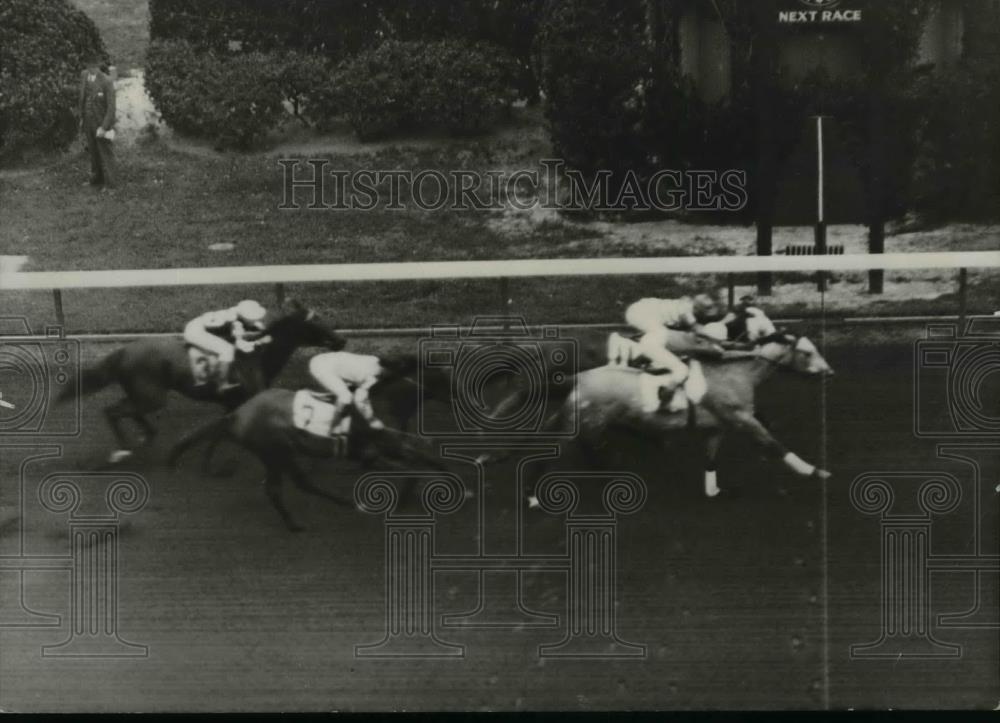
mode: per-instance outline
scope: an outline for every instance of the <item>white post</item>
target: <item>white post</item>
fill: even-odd
[[[824,193],[825,160],[824,155],[823,116],[817,116],[817,141],[818,157],[817,164],[818,170],[817,193],[817,215],[818,223],[822,224],[825,222]]]

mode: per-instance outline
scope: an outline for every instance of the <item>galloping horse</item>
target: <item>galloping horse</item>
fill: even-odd
[[[83,371],[80,388],[66,389],[58,399],[63,402],[75,394],[90,395],[116,382],[125,392],[125,398],[106,407],[104,413],[120,447],[110,455],[110,462],[116,463],[131,455],[121,422],[131,417],[145,432],[145,443],[150,443],[157,431],[145,416],[163,408],[167,403],[169,391],[175,391],[195,400],[219,403],[229,410],[234,409],[262,388],[270,385],[300,346],[323,346],[337,351],[345,347],[346,341],[320,321],[316,312],[291,301],[291,310],[271,323],[265,332],[272,339],[253,355],[257,364],[252,366],[245,357],[238,357],[234,369],[240,378],[241,385],[221,394],[213,383],[199,385],[194,377],[186,343],[179,339],[145,339],[134,342],[111,353],[94,366]]]
[[[595,444],[609,428],[624,428],[654,437],[686,430],[704,430],[708,435],[706,444],[705,491],[708,496],[718,495],[716,458],[724,434],[731,431],[746,433],[765,451],[801,476],[827,479],[831,474],[806,462],[779,443],[755,417],[755,389],[778,370],[785,369],[811,376],[831,375],[833,371],[812,342],[805,337],[779,332],[758,342],[760,350],[754,355],[736,359],[706,360],[702,364],[707,390],[702,401],[686,410],[673,413],[662,411],[651,413],[643,411],[642,371],[636,369],[606,366],[577,374],[574,387],[561,409],[549,420],[548,427],[553,430],[570,431],[578,421],[578,440],[586,450],[593,451]]]
[[[297,392],[283,389],[269,389],[258,394],[227,415],[189,434],[175,445],[168,457],[168,464],[173,469],[185,451],[201,443],[215,443],[223,439],[233,441],[257,457],[266,469],[265,485],[267,495],[290,531],[297,532],[305,529],[295,521],[284,503],[281,490],[283,477],[287,474],[299,488],[306,492],[348,507],[353,506],[351,502],[337,495],[325,491],[311,483],[296,460],[297,454],[321,458],[342,456],[360,459],[365,466],[379,462],[403,471],[412,470],[414,464],[420,464],[437,471],[446,469],[431,451],[429,443],[416,437],[388,428],[373,430],[357,411],[349,407],[349,432],[334,438],[317,436],[296,426],[294,415],[294,403]],[[347,450],[339,448],[345,441]]]
[[[578,356],[577,363],[578,375],[568,376],[559,383],[551,382],[545,385],[542,392],[547,398],[551,407],[563,400],[573,391],[576,378],[582,373],[607,366],[609,362],[609,352],[608,333],[596,330],[585,330],[576,335]],[[727,347],[746,349],[747,345],[721,344],[694,332],[669,329],[666,344],[668,350],[681,357],[691,357],[703,360],[709,359],[744,358],[747,354],[740,351],[726,351]],[[489,415],[495,419],[509,418],[512,413],[528,404],[531,395],[538,392],[518,384],[516,376],[512,381],[514,389],[499,402]]]

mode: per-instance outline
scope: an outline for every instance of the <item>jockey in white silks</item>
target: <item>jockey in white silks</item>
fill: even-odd
[[[264,321],[267,315],[266,309],[256,301],[246,300],[231,308],[204,313],[191,321],[185,327],[184,340],[189,344],[217,357],[218,361],[218,384],[220,393],[237,386],[229,381],[229,373],[237,350],[247,353],[252,353],[258,343],[264,343]]]
[[[314,380],[335,398],[339,417],[351,403],[372,429],[379,430],[386,426],[375,415],[370,398],[370,390],[378,382],[410,373],[416,369],[416,359],[391,359],[340,351],[320,354],[311,358],[309,365],[309,371]]]
[[[667,348],[670,329],[692,331],[716,338],[720,330],[725,340],[725,327],[715,328],[725,315],[720,303],[709,294],[699,294],[693,298],[689,297],[670,299],[644,298],[634,303],[626,310],[626,322],[643,334],[638,343],[638,349],[649,361],[648,371],[657,374],[659,388],[672,393],[688,378],[688,366],[675,354]],[[655,412],[659,407],[659,400],[648,399],[644,404],[644,411]],[[670,411],[678,411],[684,408],[683,404],[677,405],[675,394],[670,406]],[[706,324],[714,324],[712,328],[706,329]]]
[[[756,301],[753,296],[743,296],[729,314],[719,323],[725,327],[729,339],[735,341],[742,341],[753,343],[761,339],[777,333],[777,328],[764,311],[755,305]]]

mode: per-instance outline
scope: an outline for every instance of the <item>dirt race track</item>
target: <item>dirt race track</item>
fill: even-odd
[[[562,640],[566,623],[555,629],[438,629],[439,638],[466,646],[464,658],[422,660],[357,658],[353,647],[383,638],[385,527],[380,517],[328,505],[287,488],[287,501],[309,530],[296,536],[285,531],[264,497],[259,466],[228,446],[219,457],[239,460],[237,473],[228,479],[202,476],[194,456],[172,474],[161,463],[169,444],[216,410],[177,399],[158,419],[161,439],[121,468],[142,474],[152,490],[145,508],[123,519],[119,540],[119,628],[122,639],[148,646],[148,657],[103,660],[42,657],[41,648],[67,639],[70,585],[67,571],[0,572],[0,709],[6,711],[573,710],[732,708],[995,708],[1000,700],[997,575],[967,570],[930,573],[931,635],[962,648],[950,659],[851,659],[850,646],[880,637],[881,557],[879,519],[859,513],[849,498],[852,480],[868,472],[952,472],[961,483],[962,497],[956,510],[933,518],[932,555],[997,554],[997,480],[1000,475],[1000,448],[979,451],[984,488],[976,499],[973,466],[937,456],[937,441],[913,436],[913,344],[924,330],[912,326],[888,336],[856,328],[829,332],[827,356],[838,375],[828,384],[824,425],[819,382],[778,376],[761,389],[760,411],[780,440],[812,462],[824,458],[835,475],[826,488],[794,478],[735,438],[725,444],[719,479],[727,494],[716,500],[704,499],[694,450],[682,444],[658,451],[619,441],[610,463],[638,473],[649,486],[645,507],[618,522],[618,628],[621,639],[646,646],[643,658],[612,660],[539,659],[538,645]],[[110,389],[84,402],[82,435],[72,439],[0,439],[0,555],[17,555],[22,531],[25,555],[67,555],[67,518],[41,509],[37,489],[48,473],[93,469],[112,446],[100,409],[114,398]],[[471,610],[478,604],[475,572],[436,572],[434,610],[437,616]],[[561,613],[567,584],[560,571],[528,571],[523,576],[523,603],[533,610]],[[437,549],[466,554],[478,540],[471,502],[438,524]],[[527,514],[526,548],[541,553],[565,552],[563,520],[534,510]],[[349,496],[360,471],[351,463],[309,462],[307,469],[320,484]],[[490,523],[501,531],[512,517],[515,496],[507,486],[486,485]],[[58,628],[13,628],[26,615],[23,608],[63,616]],[[994,627],[941,626],[937,615],[973,610],[979,598],[980,612],[971,619]],[[895,488],[897,503],[915,510],[916,492],[902,479]],[[301,358],[280,382],[293,388],[304,379]],[[109,351],[108,344],[84,345],[85,362]],[[56,457],[25,462],[51,444],[62,446]],[[510,465],[492,470],[490,479],[513,479]],[[24,527],[16,521],[17,500],[24,495]],[[454,470],[470,481],[474,467],[456,464]],[[986,387],[999,400],[996,373]],[[503,531],[489,541],[502,545]]]

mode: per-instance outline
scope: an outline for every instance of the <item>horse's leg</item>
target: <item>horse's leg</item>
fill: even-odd
[[[144,434],[143,445],[146,446],[150,446],[153,442],[158,433],[157,429],[148,419],[144,414],[138,413],[134,418],[135,420],[142,429]]]
[[[109,464],[116,464],[133,455],[121,423],[126,419],[132,418],[147,432],[146,442],[155,434],[155,428],[145,419],[144,414],[150,411],[127,397],[105,408],[104,412],[106,419],[114,434],[119,447],[109,455]]]
[[[720,494],[720,490],[718,486],[717,471],[717,457],[723,436],[721,432],[715,431],[709,433],[705,441],[705,457],[704,488],[706,496],[710,498],[714,498]]]
[[[122,426],[122,420],[130,418],[135,420],[145,433],[144,444],[150,444],[158,431],[144,416],[165,407],[167,390],[153,380],[143,378],[123,381],[122,386],[126,394],[125,398],[105,408],[104,412],[106,419],[116,438],[120,448],[109,455],[109,463],[115,464],[127,458],[132,454]]]
[[[294,457],[289,455],[284,461],[284,465],[285,469],[291,477],[296,486],[305,492],[331,501],[341,506],[350,507],[354,507],[351,502],[340,496],[326,491],[320,488],[311,482]]]
[[[780,459],[787,467],[798,475],[804,477],[815,477],[821,479],[827,479],[831,476],[829,472],[819,468],[805,461],[778,442],[756,418],[748,411],[743,410],[723,415],[723,419],[734,428],[748,434],[770,455],[776,459]]]
[[[269,460],[261,456],[266,468],[265,491],[270,502],[282,518],[288,530],[292,532],[301,532],[306,528],[295,521],[284,502],[282,491],[282,464],[273,460]]]

